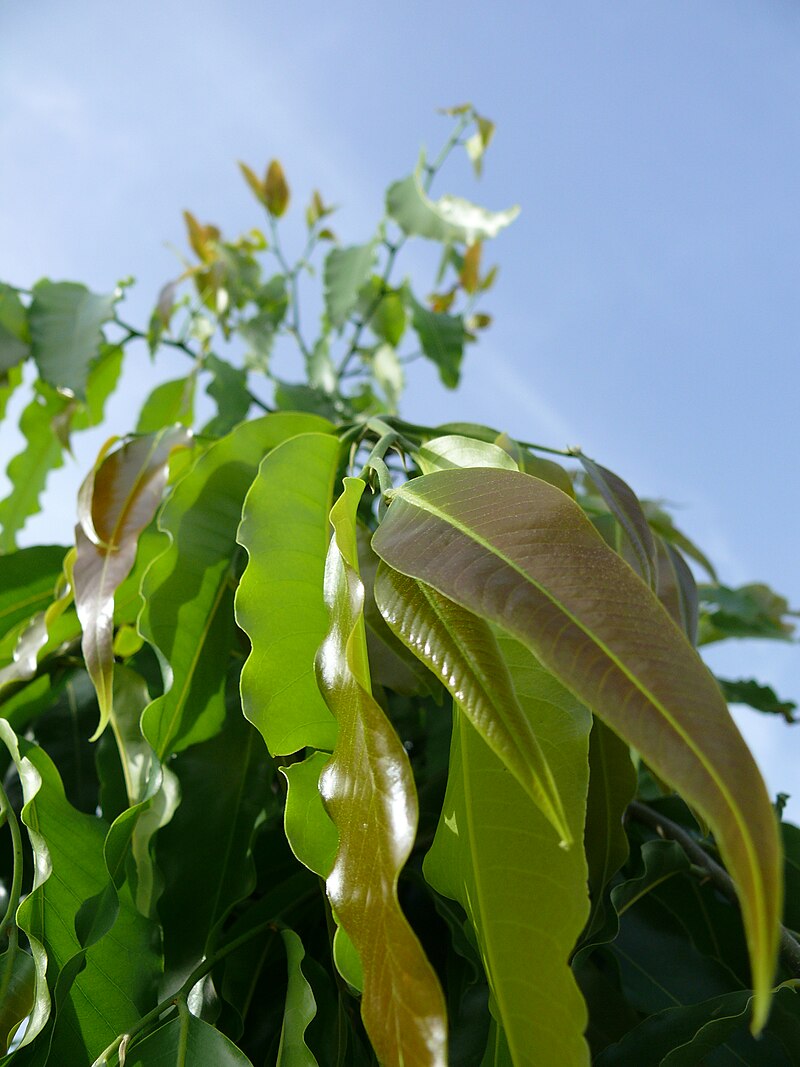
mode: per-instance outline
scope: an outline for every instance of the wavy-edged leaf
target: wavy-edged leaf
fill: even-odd
[[[334,248],[327,255],[324,266],[324,290],[325,306],[331,325],[336,329],[340,329],[344,324],[348,316],[358,303],[361,290],[368,281],[375,261],[375,243],[371,242],[364,245],[354,246],[344,249]]]
[[[334,533],[325,567],[325,598],[330,614],[330,627],[316,659],[319,685],[338,722],[337,746],[321,780],[322,797],[339,833],[339,847],[326,885],[339,922],[352,940],[363,966],[362,1018],[378,1059],[389,1067],[414,1064],[442,1067],[447,1063],[447,1026],[444,1002],[437,978],[398,903],[397,884],[399,874],[413,847],[418,815],[416,792],[407,754],[397,734],[371,695],[363,615],[364,590],[357,571],[356,512],[365,484],[360,479],[346,478],[344,491],[330,512]]]
[[[221,436],[228,433],[237,425],[246,419],[251,406],[252,398],[247,386],[247,371],[236,367],[210,353],[204,361],[204,370],[211,372],[212,377],[205,391],[216,403],[217,413],[203,428],[203,434],[213,436]]]
[[[185,377],[161,383],[152,390],[144,402],[138,418],[135,433],[140,434],[153,433],[173,424],[178,423],[188,427],[192,426],[194,414],[194,397],[196,382],[196,375],[192,373]]]
[[[533,729],[517,698],[512,679],[489,624],[441,595],[432,587],[392,570],[384,564],[378,568],[375,583],[376,602],[384,618],[394,633],[439,677],[481,737],[547,818],[564,844],[572,844],[571,832],[550,766]]]
[[[517,218],[520,210],[518,206],[502,211],[491,211],[458,197],[447,195],[435,201],[430,199],[423,188],[420,167],[413,174],[389,186],[386,193],[386,212],[406,234],[419,236],[441,242],[461,242],[469,245],[477,241],[493,237]]]
[[[460,377],[460,369],[466,336],[463,317],[428,310],[415,299],[409,291],[408,298],[412,313],[412,326],[418,335],[421,347],[426,357],[436,365],[442,383],[450,389],[457,387]]]
[[[714,679],[654,595],[603,541],[579,507],[557,489],[525,474],[477,468],[434,473],[408,483],[394,493],[389,510],[373,540],[373,548],[393,568],[426,582],[469,610],[502,625],[530,647],[546,667],[642,755],[656,772],[699,810],[715,832],[721,853],[738,887],[751,958],[757,1008],[752,1025],[759,1030],[766,1018],[775,963],[781,900],[781,856],[774,813],[756,764],[732,721]]]
[[[324,431],[329,425],[316,417],[278,413],[245,423],[208,449],[179,482],[159,515],[158,528],[169,535],[169,545],[147,569],[142,585],[144,605],[139,621],[140,633],[157,648],[170,668],[170,681],[165,693],[153,701],[144,714],[143,729],[159,759],[214,735],[225,718],[225,679],[235,627],[232,612],[233,582],[238,572],[236,536],[245,498],[264,455],[293,435],[309,431]]]
[[[533,1067],[546,1063],[588,1064],[588,1051],[582,1037],[587,1014],[567,961],[588,913],[586,862],[581,849],[562,850],[546,819],[456,706],[447,790],[434,843],[424,863],[424,875],[437,891],[462,903],[475,932],[492,994],[490,1005],[517,1067]],[[521,644],[498,632],[498,642],[513,679],[518,699],[548,757],[573,837],[580,838],[584,819],[588,773],[589,713],[545,671]]]
[[[167,478],[169,457],[173,449],[187,447],[191,435],[182,427],[173,427],[155,435],[134,439],[106,456],[102,451],[97,465],[82,486],[79,522],[75,529],[77,554],[73,573],[76,608],[83,632],[82,648],[87,668],[98,695],[100,719],[94,738],[99,737],[107,724],[113,703],[113,652],[114,594],[134,565],[139,535],[152,519],[160,502]]]
[[[287,793],[284,817],[286,836],[293,853],[304,865],[323,879],[327,878],[332,868],[338,844],[338,833],[323,804],[319,789],[319,778],[331,755],[325,752],[314,752],[304,760],[281,768],[280,771],[287,781]]]
[[[248,551],[249,560],[235,596],[236,620],[251,640],[252,651],[242,671],[241,686],[244,714],[260,730],[272,755],[286,755],[307,747],[332,750],[336,736],[336,723],[320,694],[314,678],[314,657],[327,629],[327,613],[322,595],[322,583],[329,538],[328,517],[341,446],[335,437],[318,432],[301,434],[276,448],[265,458],[246,497],[237,539]]]
[[[305,1042],[306,1029],[316,1015],[317,1008],[312,988],[303,972],[302,964],[306,953],[301,940],[292,929],[281,929],[281,935],[286,950],[288,973],[288,985],[276,1067],[318,1067],[317,1061]]]
[[[639,576],[653,589],[657,586],[658,566],[655,542],[640,502],[628,484],[616,474],[579,452],[576,456],[586,471],[608,507],[619,523],[633,556]]]
[[[193,1015],[184,1007],[179,1016],[171,1020],[136,1044],[126,1054],[124,1067],[184,1067],[195,1064],[217,1067],[253,1067],[250,1059],[216,1028]]]
[[[107,825],[99,818],[78,812],[65,798],[62,783],[54,764],[40,747],[15,736],[6,721],[0,719],[0,735],[17,767],[25,802],[21,815],[31,840],[35,872],[33,888],[18,910],[18,924],[29,939],[36,968],[36,993],[31,1018],[22,1043],[30,1044],[46,1023],[52,1001],[58,1008],[52,1040],[52,1063],[75,1063],[92,1058],[154,1005],[160,964],[156,926],[123,903],[110,931],[95,930],[97,940],[81,942],[75,930],[82,904],[103,894],[110,883],[102,851]]]
[[[115,298],[114,294],[103,295],[92,293],[82,284],[70,282],[55,283],[44,278],[34,286],[32,299],[28,314],[31,338],[31,354],[37,365],[42,379],[55,388],[66,389],[81,399],[85,394],[90,362],[98,355],[102,339],[101,326],[113,317]]]
[[[4,283],[0,283],[0,378],[27,357],[30,351],[30,332],[27,319],[27,311],[15,289]]]

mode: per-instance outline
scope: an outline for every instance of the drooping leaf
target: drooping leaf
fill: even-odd
[[[795,625],[786,617],[798,614],[790,609],[787,600],[764,584],[753,583],[736,588],[731,588],[718,584],[701,584],[698,589],[701,610],[698,633],[698,644],[702,645],[729,638],[763,638],[777,640],[793,640]]]
[[[303,972],[302,966],[305,954],[302,941],[292,929],[282,929],[281,934],[286,949],[288,972],[288,985],[276,1067],[318,1067],[317,1061],[305,1042],[305,1030],[316,1014],[317,1008],[312,989]]]
[[[55,388],[66,389],[79,398],[84,398],[90,363],[99,353],[102,340],[101,326],[113,317],[115,298],[114,294],[102,295],[92,293],[82,284],[70,282],[54,283],[45,279],[34,285],[33,297],[28,314],[31,338],[31,354],[37,365],[42,379]]]
[[[331,756],[325,752],[314,752],[304,760],[281,768],[281,774],[286,778],[288,790],[285,807],[285,827],[287,840],[295,856],[308,868],[322,878],[327,878],[332,868],[338,843],[338,834],[323,804],[319,788],[320,775]]]
[[[657,582],[658,568],[655,542],[640,502],[628,484],[613,472],[598,464],[579,452],[577,457],[597,488],[606,504],[619,523],[635,560],[635,568],[643,580],[654,590]]]
[[[154,1005],[160,964],[155,926],[128,905],[121,906],[110,932],[97,931],[97,940],[82,943],[75,929],[82,904],[104,892],[110,883],[103,855],[106,824],[99,818],[78,812],[67,802],[56,767],[40,747],[15,736],[4,719],[0,721],[0,737],[14,760],[24,793],[23,822],[28,828],[35,862],[34,886],[18,910],[18,923],[30,942],[36,969],[36,990],[32,1014],[22,1044],[30,1044],[46,1023],[52,1001],[57,1007],[51,1053],[54,1063],[80,1063],[84,1057],[94,1057]]]
[[[396,492],[372,545],[391,567],[426,582],[467,609],[497,622],[524,641],[553,673],[643,756],[659,775],[696,807],[714,830],[721,852],[738,887],[751,956],[757,1007],[753,1027],[762,1027],[768,1010],[781,906],[780,850],[774,814],[755,762],[735,727],[713,678],[656,598],[622,560],[605,545],[579,507],[546,482],[510,471],[476,469],[443,471],[412,480]]]
[[[440,242],[458,242],[467,244],[493,237],[517,217],[520,210],[518,205],[503,211],[493,212],[458,197],[447,195],[435,201],[430,199],[424,189],[421,178],[421,167],[411,175],[389,186],[386,195],[386,212],[406,234],[419,236]]]
[[[326,256],[324,268],[324,291],[325,305],[331,325],[336,329],[341,329],[350,313],[357,306],[360,292],[370,276],[375,260],[375,244],[371,242],[364,245],[354,246],[344,249],[334,248]]]
[[[153,433],[177,423],[191,428],[193,420],[194,396],[196,377],[193,373],[186,377],[161,383],[153,389],[143,404],[136,427],[136,434]]]
[[[563,850],[544,816],[458,709],[455,715],[447,791],[434,844],[424,863],[424,875],[437,891],[462,903],[475,932],[492,994],[490,1005],[510,1050],[510,1062],[525,1067],[548,1063],[588,1064],[588,1051],[582,1037],[587,1014],[568,964],[569,955],[587,916],[586,862],[581,849]],[[498,640],[521,704],[548,756],[573,838],[580,838],[586,803],[589,714],[536,661],[519,643],[498,632]]]
[[[563,843],[571,845],[572,839],[563,804],[547,758],[516,695],[512,679],[489,624],[441,595],[433,588],[382,565],[378,569],[375,581],[375,598],[382,615],[392,630],[440,679],[459,704],[464,715],[553,826]]]
[[[145,603],[139,621],[140,631],[171,666],[171,685],[145,710],[143,729],[161,761],[174,752],[215,735],[225,717],[224,690],[234,626],[232,610],[233,584],[238,572],[236,537],[243,503],[264,455],[291,436],[307,431],[326,431],[327,424],[313,416],[274,414],[243,424],[207,450],[176,486],[159,517],[159,528],[169,535],[168,546],[150,566],[141,585]]]
[[[726,700],[730,703],[743,704],[762,712],[781,716],[789,723],[797,722],[794,713],[798,705],[794,701],[781,700],[771,687],[760,683],[752,679],[740,679],[732,680],[717,678]]]
[[[426,310],[409,292],[408,297],[412,313],[412,325],[418,335],[421,347],[426,357],[436,365],[443,384],[452,389],[458,385],[465,337],[465,332],[463,318]]]
[[[219,1067],[252,1067],[251,1060],[223,1034],[212,1026],[184,1009],[178,1018],[174,1018],[136,1044],[126,1053],[125,1067],[186,1067],[191,1064]]]
[[[20,299],[17,291],[5,283],[0,283],[0,378],[27,357],[30,351],[30,333],[27,317],[27,310]]]
[[[159,504],[167,477],[169,456],[174,449],[188,446],[190,438],[184,427],[174,427],[156,435],[137,438],[101,459],[82,487],[82,501],[76,533],[77,555],[74,568],[75,603],[83,631],[82,647],[87,668],[97,691],[101,721],[94,736],[98,738],[107,724],[113,701],[113,633],[114,593],[133,567],[139,534],[152,519]]]
[[[344,492],[330,512],[334,533],[325,568],[325,597],[330,615],[330,628],[317,656],[318,683],[339,724],[335,752],[322,777],[321,788],[327,808],[339,832],[339,845],[326,887],[339,922],[352,940],[363,966],[362,1018],[377,1056],[388,1067],[411,1063],[443,1067],[447,1062],[447,1030],[444,1002],[438,981],[400,907],[397,896],[397,879],[414,843],[418,812],[413,777],[403,744],[371,695],[363,616],[363,588],[357,571],[356,510],[365,485],[360,479],[347,478]]]
[[[322,581],[329,536],[328,516],[339,459],[339,443],[335,437],[316,432],[303,434],[285,442],[266,456],[246,497],[237,539],[247,549],[249,560],[235,596],[236,620],[250,639],[252,650],[242,672],[242,701],[245,715],[261,732],[272,755],[290,754],[307,746],[331,751],[336,737],[336,723],[318,691],[314,676],[314,655],[327,629],[327,614],[322,595]]]

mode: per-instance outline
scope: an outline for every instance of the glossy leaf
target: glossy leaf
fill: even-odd
[[[605,502],[619,523],[635,560],[635,568],[643,580],[652,588],[656,588],[658,569],[655,542],[640,502],[629,485],[616,474],[578,452],[578,458]]]
[[[249,560],[236,594],[236,620],[250,639],[252,650],[242,671],[241,688],[244,713],[262,734],[272,755],[290,754],[307,746],[331,751],[336,737],[336,723],[318,691],[314,676],[314,657],[327,629],[327,614],[322,594],[322,581],[329,538],[328,516],[339,459],[340,445],[335,437],[318,432],[301,434],[276,448],[265,458],[246,497],[237,539],[247,549]]]
[[[312,989],[304,975],[302,965],[305,954],[302,942],[296,933],[289,929],[282,929],[281,934],[286,951],[288,971],[288,985],[276,1067],[318,1067],[317,1061],[305,1043],[305,1030],[316,1014],[316,1004]]]
[[[458,197],[447,195],[435,201],[430,199],[423,188],[420,167],[412,175],[389,186],[386,195],[386,212],[406,234],[419,236],[441,242],[458,242],[467,244],[493,237],[516,218],[520,210],[518,206],[503,211],[493,212]]]
[[[27,317],[27,311],[16,290],[4,283],[0,283],[0,378],[27,357],[30,351],[30,333]]]
[[[174,1018],[133,1046],[126,1054],[124,1067],[185,1067],[190,1064],[207,1065],[211,1067],[252,1067],[251,1061],[221,1032],[184,1009],[178,1018]]]
[[[164,695],[157,698],[145,712],[142,726],[159,759],[214,735],[224,719],[225,678],[234,629],[232,607],[234,582],[241,564],[236,538],[243,502],[264,455],[295,434],[311,430],[324,430],[327,424],[312,416],[276,414],[246,423],[209,448],[176,486],[159,517],[159,529],[169,535],[168,545],[150,566],[141,585],[145,603],[139,622],[140,631],[170,665],[171,679]]]
[[[113,635],[114,593],[133,567],[139,534],[152,519],[160,503],[167,476],[170,453],[176,448],[186,447],[190,439],[185,429],[176,427],[156,435],[137,438],[101,459],[82,487],[83,502],[76,531],[77,555],[73,572],[76,608],[83,631],[82,647],[86,665],[98,695],[100,722],[94,736],[98,737],[107,725],[113,702]]]
[[[382,615],[392,630],[442,681],[474,728],[549,821],[564,844],[572,844],[572,838],[561,798],[546,756],[516,695],[512,679],[489,624],[441,595],[432,587],[383,566],[378,568],[375,583],[375,598]]]
[[[414,454],[414,458],[423,474],[428,474],[438,470],[469,467],[491,467],[518,470],[517,463],[510,454],[498,445],[455,434],[451,434],[432,439],[420,447]]]
[[[338,843],[338,835],[335,827],[324,807],[319,789],[319,778],[331,756],[326,752],[314,752],[304,760],[281,768],[281,773],[286,779],[288,791],[285,806],[285,827],[287,840],[295,856],[307,867],[324,880],[331,872]]]
[[[325,259],[324,272],[324,294],[326,310],[332,326],[336,329],[340,329],[357,304],[361,290],[369,278],[375,261],[375,245],[371,242],[367,244],[341,249],[335,248],[330,251]]]
[[[389,510],[372,544],[390,566],[431,585],[471,611],[498,622],[528,644],[547,668],[645,757],[657,774],[677,789],[708,820],[739,891],[752,961],[757,1007],[753,1026],[760,1029],[766,1017],[775,962],[781,901],[780,850],[773,811],[754,760],[735,727],[715,681],[652,593],[604,543],[578,506],[549,484],[516,472],[476,469],[439,472],[411,481],[394,493]]]
[[[333,756],[322,777],[321,788],[326,807],[339,831],[339,845],[326,888],[338,920],[355,945],[363,967],[362,1019],[377,1056],[388,1067],[411,1063],[443,1067],[447,1062],[447,1029],[444,1003],[439,983],[400,907],[397,896],[397,879],[414,843],[418,815],[416,793],[407,754],[389,721],[371,695],[363,616],[364,591],[358,572],[356,537],[356,511],[365,485],[360,479],[347,478],[344,492],[330,512],[334,533],[325,568],[325,597],[330,613],[330,628],[317,656],[318,683],[338,721],[338,736]]]
[[[490,1006],[510,1049],[510,1062],[521,1067],[550,1063],[588,1064],[588,1051],[582,1037],[587,1018],[583,1002],[568,965],[569,956],[587,916],[586,862],[581,849],[563,850],[546,819],[473,728],[459,707],[455,715],[447,790],[434,843],[424,865],[425,876],[437,891],[460,902],[466,911],[476,935],[492,994]],[[498,632],[498,641],[511,674],[519,700],[548,757],[573,837],[580,839],[584,819],[588,771],[589,714],[556,682],[519,643]]]
[[[458,385],[465,337],[465,331],[462,317],[449,315],[427,310],[409,293],[409,301],[412,312],[412,324],[418,335],[421,347],[426,357],[436,365],[443,384],[452,389]]]
[[[67,389],[77,397],[84,398],[90,363],[98,354],[102,340],[101,325],[113,317],[115,296],[93,294],[82,284],[70,282],[54,283],[45,279],[34,285],[33,297],[28,314],[31,338],[31,354],[38,367],[41,378],[55,388]]]

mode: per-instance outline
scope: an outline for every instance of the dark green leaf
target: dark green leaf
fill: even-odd
[[[27,317],[27,312],[16,290],[4,283],[0,283],[0,378],[27,357],[30,351],[30,334]]]
[[[697,643],[701,645],[728,638],[763,638],[777,640],[793,640],[795,625],[785,617],[797,614],[791,611],[785,598],[763,584],[751,584],[732,589],[722,585],[701,584],[698,588],[701,610]]]
[[[27,1018],[33,1008],[36,978],[36,969],[30,953],[18,949],[16,945],[0,955],[0,987],[5,991],[0,1006],[0,1056],[6,1052],[20,1023]]]
[[[797,721],[794,715],[797,706],[795,702],[781,700],[770,686],[761,684],[752,679],[744,679],[730,680],[717,678],[726,700],[730,703],[747,705],[756,710],[769,714],[781,715],[789,724]]]
[[[193,1065],[208,1067],[252,1067],[251,1061],[226,1037],[212,1026],[191,1014],[185,1007],[178,1018],[174,1018],[137,1044],[126,1054],[125,1067],[187,1067]]]
[[[465,337],[463,317],[437,313],[426,309],[409,293],[408,297],[412,311],[412,325],[418,335],[421,347],[426,357],[436,365],[443,384],[452,389],[458,385]]]
[[[211,372],[212,378],[206,389],[207,394],[214,400],[217,406],[217,415],[204,426],[203,433],[212,436],[221,436],[229,432],[247,417],[251,404],[251,398],[247,385],[247,371],[239,369],[211,354],[205,360],[204,369]]]
[[[53,598],[56,584],[61,576],[64,556],[67,550],[60,546],[39,546],[24,549],[0,557],[0,634],[5,634],[17,623],[32,616],[49,605]]]
[[[66,389],[79,398],[84,398],[90,363],[98,355],[102,339],[101,325],[113,317],[115,296],[93,294],[82,284],[69,282],[55,283],[45,279],[36,284],[28,315],[29,319],[33,357],[43,380],[55,388]]]

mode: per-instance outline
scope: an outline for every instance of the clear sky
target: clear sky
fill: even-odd
[[[523,214],[490,248],[502,271],[488,304],[496,323],[467,361],[463,388],[448,395],[424,369],[411,376],[403,412],[416,422],[470,418],[555,447],[573,443],[625,477],[639,493],[679,503],[678,521],[710,552],[728,585],[763,579],[800,605],[797,483],[800,316],[800,7],[792,0],[615,0],[359,3],[143,0],[5,3],[0,11],[0,278],[26,285],[41,277],[80,280],[103,292],[131,273],[139,283],[125,310],[129,320],[145,323],[159,286],[177,271],[172,245],[183,246],[183,207],[235,234],[258,222],[255,204],[236,171],[237,158],[259,168],[278,155],[300,202],[316,187],[342,207],[334,225],[349,242],[369,238],[387,183],[409,172],[422,142],[434,149],[448,130],[434,108],[469,100],[499,125],[480,186],[461,165],[438,191],[458,192],[496,209],[519,202]],[[774,791],[794,792],[793,818],[800,822],[800,731],[750,713],[737,714]],[[796,644],[778,648],[745,641],[712,657],[722,675],[761,677],[787,698],[800,699],[800,658]],[[52,479],[50,518],[29,523],[25,541],[68,539],[75,488],[99,441],[95,435],[78,448],[78,462]],[[150,371],[144,351],[133,354],[114,418],[128,426]],[[1,431],[0,467],[14,449],[13,434]],[[162,358],[159,373],[174,377],[175,365]]]

